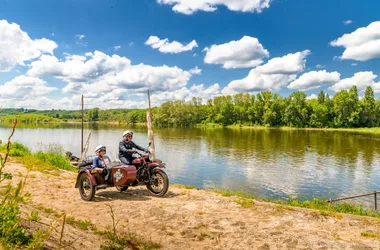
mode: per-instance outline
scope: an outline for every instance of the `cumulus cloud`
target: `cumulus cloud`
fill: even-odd
[[[74,36],[80,40],[84,39],[85,37],[85,35],[81,34],[76,34],[78,35]]]
[[[15,23],[9,23],[5,20],[0,20],[0,72],[6,72],[11,70],[17,65],[24,65],[24,62],[37,58],[46,53],[49,54],[53,54],[53,50],[57,48],[57,44],[53,41],[49,40],[45,38],[39,39],[31,39],[26,32],[22,31],[19,25]]]
[[[143,64],[133,65],[129,59],[115,55],[110,56],[99,51],[92,53],[86,53],[85,56],[73,55],[67,55],[64,60],[60,60],[54,56],[44,55],[37,61],[31,63],[31,67],[27,73],[27,75],[35,77],[53,76],[69,83],[61,90],[65,93],[77,94],[84,93],[91,93],[93,97],[103,95],[111,91],[111,89],[128,89],[129,93],[136,93],[148,90],[155,91],[174,90],[185,87],[193,74],[199,74],[202,72],[197,67],[189,71],[183,70],[177,67],[170,67],[165,65],[157,67]]]
[[[190,70],[189,72],[194,75],[200,75],[202,71],[202,69],[199,69],[196,65],[196,67]]]
[[[191,51],[193,48],[198,47],[198,43],[194,40],[189,43],[186,45],[176,41],[170,42],[167,38],[165,39],[160,39],[159,37],[155,36],[150,36],[146,42],[145,43],[145,44],[150,46],[154,49],[158,49],[160,52],[165,53],[179,53],[187,51]]]
[[[220,89],[219,84],[216,83],[216,84],[206,87],[202,84],[198,85],[194,85],[189,88],[185,87],[182,88],[174,91],[168,92],[170,91],[165,91],[156,93],[151,96],[151,99],[154,105],[157,105],[165,101],[180,100],[190,101],[193,97],[199,97],[203,99],[204,101],[210,99],[214,98],[215,96],[220,95]]]
[[[307,100],[318,99],[318,96],[315,94],[311,94],[311,95],[306,97]]]
[[[232,0],[173,0],[157,0],[158,3],[163,4],[169,5],[173,5],[172,9],[176,12],[188,15],[190,15],[198,11],[213,12],[217,10],[217,5],[222,5],[226,6],[229,10],[233,11],[246,12],[254,12],[261,13],[265,8],[269,8],[272,0],[238,0],[240,1]]]
[[[114,46],[114,50],[117,51],[122,47],[119,45],[118,46]]]
[[[38,78],[34,77],[27,76],[21,75],[23,76],[18,76],[3,85],[0,85],[0,100],[2,99],[25,100],[30,99],[34,100],[36,97],[40,97],[53,91],[58,89],[54,87],[48,87],[46,82]]]
[[[312,71],[305,73],[302,75],[297,79],[288,85],[289,90],[290,89],[295,89],[305,91],[313,89],[319,88],[323,85],[335,83],[339,81],[340,79],[340,74],[337,72],[326,72],[326,70],[322,70],[324,71]]]
[[[375,21],[377,22],[373,22],[366,27],[360,28],[349,34],[345,34],[341,37],[335,40],[330,43],[331,46],[339,47],[341,46],[345,48],[345,50],[340,58],[343,59],[350,59],[360,61],[367,61],[371,59],[378,58],[380,57],[380,21]]]
[[[349,78],[346,78],[341,80],[329,88],[331,90],[338,92],[342,90],[346,90],[350,89],[355,84],[359,92],[365,90],[367,86],[369,86],[373,87],[376,93],[380,93],[380,82],[375,83],[375,79],[378,77],[371,71],[367,71],[363,72],[359,72],[355,73],[353,77]]]
[[[352,23],[352,20],[346,20],[342,22],[346,25],[348,25]]]
[[[205,48],[204,51],[206,51],[206,55],[203,62],[210,64],[222,64],[224,68],[228,69],[235,68],[249,68],[254,67],[261,64],[263,62],[262,58],[269,57],[269,52],[264,48],[257,38],[252,37],[248,36],[244,36],[238,41],[233,41],[223,44],[217,45],[213,45],[209,48]]]
[[[315,66],[317,67],[316,68],[320,69],[325,68],[325,67],[326,66],[319,64]]]
[[[241,92],[251,92],[251,93],[263,91],[268,90],[274,91],[278,90],[286,85],[290,82],[295,80],[297,76],[297,73],[304,71],[306,62],[306,56],[310,54],[310,50],[304,50],[306,51],[298,52],[293,54],[289,54],[282,57],[274,58],[270,60],[265,64],[254,69],[252,69],[246,78],[230,82],[222,91],[223,94],[233,94]]]

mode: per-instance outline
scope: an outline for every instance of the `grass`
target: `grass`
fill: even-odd
[[[38,212],[39,211],[32,211],[30,215],[29,214],[28,218],[30,221],[34,221],[37,222],[41,220],[41,218]]]
[[[377,234],[375,234],[371,232],[362,232],[361,235],[365,237],[374,238],[378,237]]]
[[[10,151],[9,155],[16,158],[16,160],[26,166],[28,170],[46,172],[53,170],[66,170],[74,172],[77,172],[77,169],[71,166],[68,159],[63,155],[64,151],[61,145],[55,144],[39,145],[39,149],[36,153],[31,153],[31,150],[22,144],[17,142],[11,143]],[[6,145],[2,144],[0,147],[0,152],[4,152],[6,149]]]
[[[196,187],[191,185],[176,184],[172,184],[171,186],[173,187],[185,189],[196,189]]]
[[[332,216],[341,219],[341,216],[335,213],[342,213],[380,218],[380,212],[368,209],[364,209],[362,205],[358,205],[346,203],[338,203],[330,204],[327,200],[316,198],[309,200],[302,200],[298,198],[295,199],[291,197],[285,200],[260,199],[251,194],[240,191],[218,190],[211,190],[214,192],[226,197],[237,197],[240,199],[235,199],[235,202],[245,207],[249,207],[253,206],[255,200],[259,200],[279,204],[284,206],[297,207],[319,210],[321,215],[326,216]],[[288,210],[292,210],[289,207]]]
[[[147,250],[158,249],[162,248],[161,244],[150,241],[135,233],[126,233],[124,232],[116,234],[110,231],[96,231],[95,233],[99,235],[105,236],[107,238],[107,242],[100,247],[101,250],[112,250],[135,249],[143,249]]]
[[[86,231],[90,229],[95,230],[96,228],[96,227],[91,221],[87,220],[83,220],[77,219],[74,217],[67,217],[66,219],[66,223],[70,225],[74,226],[83,230]]]

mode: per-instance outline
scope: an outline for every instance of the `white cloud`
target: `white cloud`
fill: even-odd
[[[359,64],[355,63],[352,63],[351,66],[357,66]]]
[[[117,51],[122,47],[119,45],[118,46],[114,46],[114,50]]]
[[[168,92],[170,91],[165,91],[156,93],[151,96],[151,99],[154,105],[157,105],[165,101],[180,100],[190,101],[193,97],[199,97],[203,99],[204,101],[210,99],[214,98],[215,96],[220,95],[220,89],[219,84],[216,83],[216,84],[206,87],[202,84],[198,85],[194,85],[189,88],[185,87],[182,88],[174,91]]]
[[[23,76],[18,76],[3,85],[0,85],[0,100],[2,99],[25,100],[30,99],[34,100],[37,97],[39,97],[58,89],[54,87],[48,87],[46,82],[38,78],[34,77],[27,76],[21,75]]]
[[[346,25],[348,25],[352,23],[352,20],[346,20],[342,22]]]
[[[159,37],[155,36],[150,36],[146,42],[145,43],[145,44],[150,46],[154,49],[158,49],[160,52],[165,53],[179,53],[187,51],[191,51],[193,48],[198,47],[198,43],[194,40],[187,44],[188,45],[184,45],[181,43],[176,41],[170,42],[167,38],[165,39],[160,39]]]
[[[196,67],[190,70],[189,72],[194,75],[200,75],[202,71],[202,69],[199,69],[196,65]]]
[[[85,37],[85,35],[81,34],[76,34],[78,35],[74,36],[80,40],[84,39]]]
[[[270,7],[270,2],[273,0],[212,0],[157,0],[158,3],[162,4],[173,5],[173,11],[188,15],[190,15],[198,11],[213,12],[217,10],[216,6],[221,5],[226,6],[229,10],[233,11],[246,12],[254,12],[261,13],[263,9]]]
[[[295,53],[293,54],[288,54],[282,57],[272,58],[274,59],[269,60],[265,65],[261,66],[259,70],[261,73],[268,74],[293,74],[304,70],[305,69],[306,59],[304,58],[310,54],[310,50],[303,50],[305,51]]]
[[[305,91],[318,88],[322,86],[323,85],[335,83],[339,81],[340,79],[340,74],[337,72],[332,72],[330,73],[325,70],[321,71],[312,71],[305,73],[302,75],[297,79],[296,80],[289,84],[288,88],[291,89],[295,89]]]
[[[53,50],[57,48],[57,44],[53,41],[49,40],[45,38],[39,39],[31,39],[28,34],[21,30],[20,26],[15,23],[9,23],[5,20],[0,20],[0,72],[5,72],[9,71],[17,65],[24,65],[24,62],[33,59],[40,57],[43,53],[53,54]]]
[[[307,100],[318,99],[318,96],[314,94],[310,94],[312,95],[306,97]]]
[[[217,45],[213,45],[209,48],[203,50],[207,52],[203,62],[210,64],[223,64],[223,67],[227,69],[236,68],[249,68],[254,67],[261,64],[263,62],[262,58],[269,57],[269,52],[264,48],[257,38],[252,37],[248,36],[244,36],[238,41],[233,41],[223,44]]]
[[[363,72],[359,72],[355,73],[353,77],[349,78],[346,78],[341,80],[329,88],[331,90],[338,92],[342,90],[346,90],[350,89],[355,84],[359,92],[365,90],[367,86],[369,86],[373,87],[376,93],[380,93],[380,82],[375,83],[375,79],[378,77],[371,71],[367,71]]]
[[[315,66],[317,67],[316,68],[320,69],[325,68],[325,67],[326,66],[319,64]]]
[[[310,54],[310,50],[304,50],[306,51],[298,52],[293,54],[289,54],[282,57],[274,58],[268,61],[268,63],[251,70],[249,74],[246,78],[230,82],[222,91],[223,94],[233,94],[241,92],[248,92],[253,93],[267,90],[276,91],[280,89],[286,85],[290,82],[295,80],[297,76],[297,73],[304,71],[306,62],[306,56]]]
[[[366,27],[360,28],[349,34],[345,34],[341,37],[336,40],[332,41],[330,44],[337,47],[340,46],[346,48],[341,57],[341,59],[351,59],[359,61],[365,61],[376,58],[380,58],[380,21],[376,21],[378,22],[373,22]]]
[[[86,56],[66,56],[65,60],[59,60],[53,56],[44,55],[37,61],[31,63],[31,67],[27,74],[31,76],[41,77],[46,76],[54,76],[65,81],[69,84],[63,88],[63,92],[77,94],[84,92],[90,92],[96,95],[100,95],[110,91],[110,89],[120,88],[135,92],[145,91],[150,88],[153,91],[174,90],[186,86],[192,75],[200,73],[200,69],[196,68],[191,71],[193,72],[183,70],[177,67],[170,67],[165,65],[156,67],[144,64],[132,65],[129,59],[115,55],[110,56],[96,50],[94,53],[86,53]]]

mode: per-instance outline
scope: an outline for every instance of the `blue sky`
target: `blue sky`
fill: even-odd
[[[242,92],[254,93],[267,89],[285,96],[294,91],[303,90],[310,96],[324,90],[331,94],[342,89],[347,89],[352,82],[361,81],[362,89],[367,85],[374,86],[375,92],[380,93],[380,59],[380,35],[378,30],[380,18],[380,1],[368,0],[363,5],[353,0],[323,0],[315,1],[293,0],[243,0],[238,4],[231,0],[203,0],[203,5],[196,6],[190,0],[97,0],[35,1],[1,0],[0,5],[0,39],[8,43],[0,48],[0,105],[6,107],[23,107],[44,109],[57,108],[74,108],[78,106],[80,93],[84,94],[91,106],[103,108],[126,107],[146,107],[145,93],[148,88],[153,92],[153,102],[157,105],[167,100],[188,99],[196,95],[206,99],[221,94],[232,94]],[[157,36],[156,46],[167,40],[166,54],[146,43],[151,36]],[[181,42],[183,52],[173,52],[173,41]],[[345,34],[352,34],[334,46],[330,44]],[[20,42],[19,32],[25,32],[29,38]],[[85,57],[78,60],[84,64],[74,63],[73,55]],[[183,47],[193,41],[197,44],[190,49]],[[19,50],[18,58],[8,51]],[[43,38],[51,41],[38,46]],[[29,57],[21,55],[28,48]],[[107,61],[113,54],[120,57]],[[192,71],[196,66],[201,72]],[[277,63],[268,61],[278,58]],[[53,57],[58,60],[52,64]],[[12,23],[19,25],[18,30]],[[360,44],[355,43],[359,38]]]

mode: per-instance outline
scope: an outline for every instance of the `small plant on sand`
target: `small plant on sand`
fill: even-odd
[[[41,218],[38,212],[39,211],[32,211],[30,215],[29,214],[28,218],[30,221],[34,221],[37,222],[41,220]]]
[[[236,199],[235,202],[245,208],[249,208],[253,206],[254,205],[254,201],[252,199],[242,198],[238,198],[240,199]]]
[[[66,223],[73,226],[77,227],[85,231],[87,231],[89,229],[95,229],[95,226],[91,221],[87,220],[76,219],[75,217],[67,217],[66,219]]]
[[[105,236],[107,240],[105,244],[101,245],[100,249],[105,250],[141,249],[151,250],[152,249],[159,249],[162,247],[161,244],[150,241],[145,239],[141,236],[135,233],[118,232],[116,228],[119,221],[115,221],[115,215],[112,206],[108,205],[110,209],[110,213],[112,221],[112,227],[105,231],[97,231],[94,233]]]
[[[378,235],[371,232],[362,232],[361,235],[365,237],[376,238],[377,236]]]

